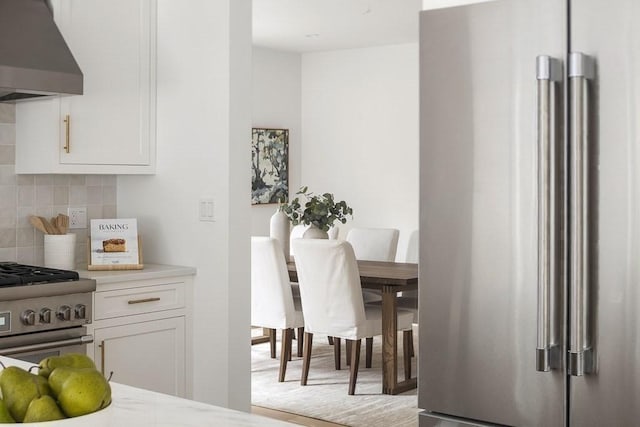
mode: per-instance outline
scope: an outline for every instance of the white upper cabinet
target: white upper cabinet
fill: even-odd
[[[16,173],[153,174],[155,169],[156,57],[156,0],[53,0],[54,18],[84,75],[84,94],[16,103]]]

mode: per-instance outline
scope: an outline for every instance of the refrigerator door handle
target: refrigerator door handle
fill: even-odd
[[[556,148],[556,95],[561,77],[561,66],[558,60],[545,55],[536,57],[537,99],[537,158],[538,192],[537,196],[538,232],[538,274],[536,371],[544,372],[560,368],[560,347],[557,342],[557,293],[557,281],[555,257],[556,216],[555,193],[557,187]]]
[[[571,259],[570,266],[570,327],[569,359],[568,368],[571,376],[580,376],[594,372],[594,361],[590,327],[589,310],[589,211],[588,207],[589,203],[589,125],[588,121],[589,99],[588,80],[594,78],[594,65],[592,59],[578,52],[569,54],[569,99],[571,159],[570,170],[571,187],[570,206]]]

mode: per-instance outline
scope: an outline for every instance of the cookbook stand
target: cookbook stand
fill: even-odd
[[[102,270],[106,271],[111,270],[141,270],[144,268],[142,250],[142,244],[141,237],[139,234],[137,238],[138,242],[138,264],[91,264],[92,261],[91,256],[91,237],[88,238],[88,263],[87,270],[92,271],[98,271]]]

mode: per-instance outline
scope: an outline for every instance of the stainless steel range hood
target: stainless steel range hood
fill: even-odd
[[[0,102],[11,102],[43,96],[79,94],[83,94],[83,75],[54,21],[51,11],[45,0],[0,0]]]

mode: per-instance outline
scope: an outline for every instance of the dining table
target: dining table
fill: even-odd
[[[397,296],[399,292],[418,290],[418,264],[412,263],[405,263],[357,260],[362,288],[380,290],[382,298],[382,366],[383,370],[382,387],[382,393],[392,395],[399,394],[417,387],[417,377],[398,381],[398,342],[397,319]],[[294,282],[298,282],[295,261],[291,260],[287,264],[290,280]]]

